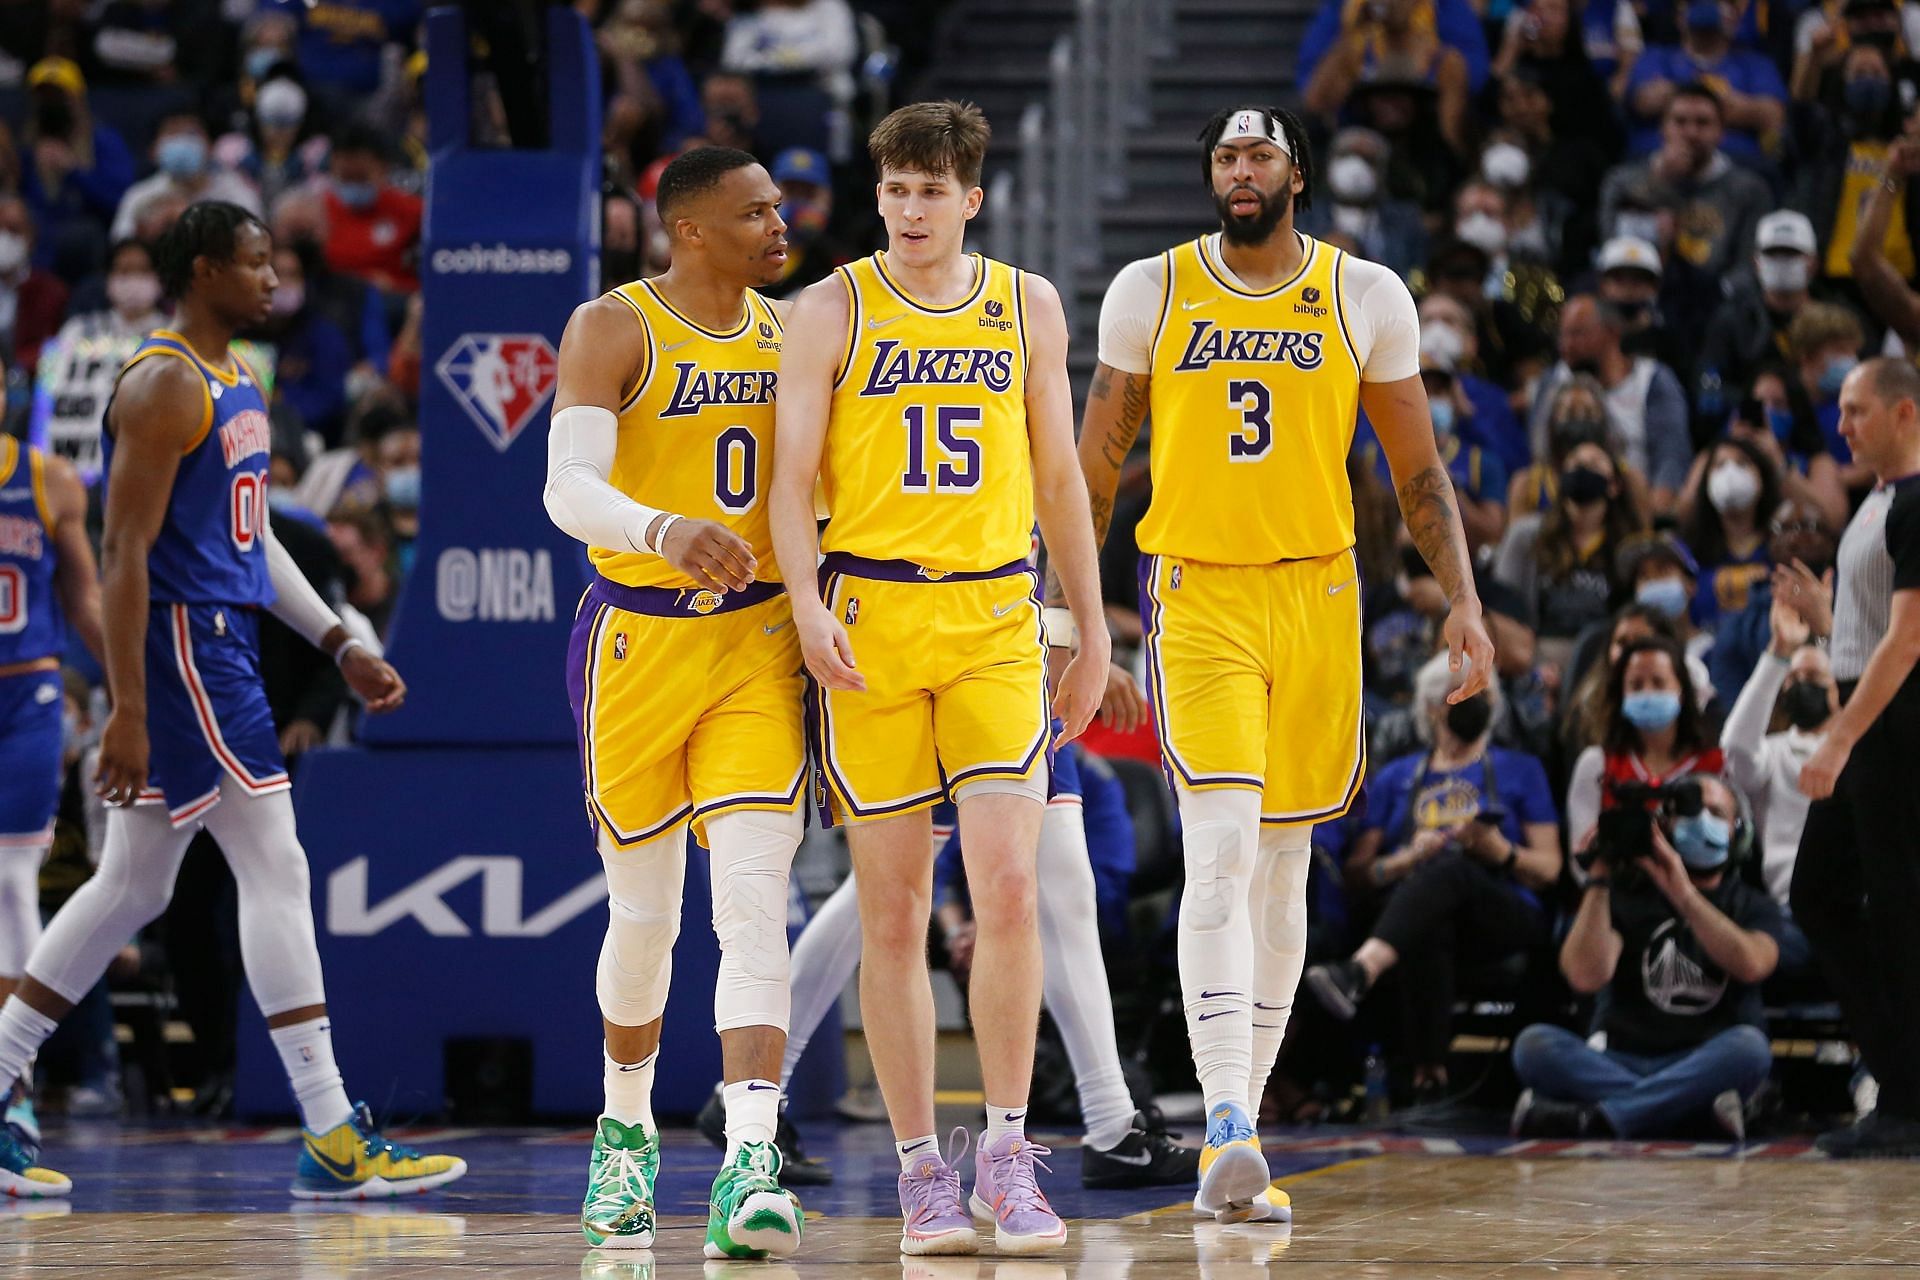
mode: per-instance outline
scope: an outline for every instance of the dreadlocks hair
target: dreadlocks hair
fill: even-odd
[[[673,159],[661,172],[656,189],[656,207],[663,223],[670,229],[677,209],[683,202],[705,194],[714,189],[725,175],[738,169],[760,163],[753,155],[738,149],[716,146],[703,146],[688,151]]]
[[[241,228],[250,224],[266,232],[268,228],[260,217],[231,202],[208,200],[190,204],[160,238],[153,251],[155,267],[166,297],[177,300],[183,297],[192,280],[194,260],[203,256],[215,264],[233,261]]]
[[[1212,143],[1231,117],[1243,111],[1263,112],[1271,129],[1284,139],[1295,169],[1299,173],[1302,185],[1293,202],[1296,214],[1310,208],[1315,174],[1306,128],[1299,118],[1287,110],[1270,105],[1246,104],[1221,110],[1208,120],[1196,137],[1204,148],[1201,156],[1203,185],[1210,193],[1212,189]]]

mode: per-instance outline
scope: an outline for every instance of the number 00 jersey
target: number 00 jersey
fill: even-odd
[[[1234,282],[1219,260],[1215,235],[1177,246],[1163,255],[1166,285],[1151,356],[1151,504],[1136,533],[1141,552],[1225,564],[1249,565],[1322,556],[1344,550],[1355,541],[1346,459],[1355,429],[1362,359],[1354,349],[1342,291],[1346,254],[1303,235],[1306,256],[1294,278],[1259,293]]]
[[[876,560],[904,560],[942,572],[980,572],[1025,559],[1031,548],[1033,492],[1026,406],[1026,326],[1023,272],[975,254],[976,285],[967,298],[949,307],[932,307],[914,298],[889,275],[884,251],[839,268],[850,295],[847,343],[832,399],[823,459],[824,495],[831,513],[822,548]]]
[[[45,481],[45,457],[39,450],[0,435],[0,667],[61,654],[65,644],[65,632],[55,587],[57,559],[54,543],[54,522]],[[0,834],[9,834],[11,829],[0,826]]]
[[[649,281],[636,281],[611,291],[634,311],[648,338],[639,382],[619,410],[617,444],[610,482],[615,489],[649,506],[726,525],[748,542],[758,561],[757,579],[777,581],[765,497],[773,459],[774,395],[781,348],[781,325],[767,301],[749,289],[737,324],[727,332],[708,331],[677,311]],[[695,583],[661,557],[620,549],[592,547],[588,553],[599,574],[617,583],[637,587],[695,587]]]

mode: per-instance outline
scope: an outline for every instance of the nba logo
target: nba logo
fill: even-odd
[[[613,649],[613,656],[615,660],[623,660],[627,656],[628,644],[628,635],[624,631],[615,634]]]
[[[1255,114],[1251,112],[1242,112],[1236,122],[1233,132],[1235,136],[1245,136],[1264,133],[1264,130],[1255,125]]]
[[[1302,297],[1305,302],[1309,304],[1319,303],[1320,299],[1320,291],[1315,287],[1310,286],[1302,290]]]
[[[853,625],[857,622],[860,606],[859,598],[855,597],[849,599],[844,614],[844,623],[849,626]]]
[[[987,316],[997,318],[1004,313],[1004,304],[997,300],[988,300],[985,304],[984,309]]]
[[[1182,579],[1182,566],[1176,563],[1171,570],[1169,581],[1169,588],[1176,591],[1180,588]]]

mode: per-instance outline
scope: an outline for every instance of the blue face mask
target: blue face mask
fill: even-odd
[[[1455,425],[1455,406],[1451,401],[1442,399],[1430,402],[1430,413],[1433,426],[1437,435],[1446,436],[1453,432]]]
[[[352,209],[363,210],[371,207],[377,199],[377,189],[373,183],[349,183],[335,182],[332,188],[343,204]]]
[[[161,171],[175,178],[197,177],[206,170],[208,151],[205,139],[191,135],[176,135],[161,142],[156,153],[156,161]]]
[[[1822,371],[1817,385],[1822,396],[1827,399],[1837,399],[1846,378],[1858,364],[1858,359],[1850,355],[1830,357]]]
[[[1859,77],[1846,80],[1844,87],[1844,103],[1847,111],[1863,120],[1870,120],[1882,114],[1891,100],[1892,86],[1889,80],[1873,77]]]
[[[1689,604],[1689,593],[1683,580],[1676,578],[1665,578],[1643,583],[1636,589],[1635,598],[1636,602],[1653,610],[1670,619],[1676,619],[1686,612]]]
[[[1677,719],[1680,707],[1679,693],[1670,691],[1648,690],[1627,694],[1623,700],[1622,713],[1631,724],[1642,730],[1658,730],[1673,724]]]
[[[418,467],[397,468],[386,474],[384,488],[387,502],[396,509],[409,511],[418,509],[421,490],[421,473]]]
[[[1794,420],[1792,412],[1789,408],[1769,407],[1766,411],[1767,423],[1775,437],[1783,443],[1790,437]]]
[[[1706,810],[1697,815],[1680,819],[1672,824],[1671,843],[1689,871],[1710,872],[1723,866],[1727,860],[1730,846],[1731,825],[1727,820]]]
[[[245,56],[244,64],[247,77],[258,82],[276,65],[287,58],[281,50],[268,47],[251,49]]]

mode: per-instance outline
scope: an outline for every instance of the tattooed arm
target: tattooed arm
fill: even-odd
[[[1443,629],[1451,654],[1453,671],[1461,670],[1463,655],[1468,665],[1466,681],[1449,696],[1449,702],[1460,702],[1485,688],[1493,668],[1494,653],[1473,580],[1471,560],[1453,486],[1438,453],[1423,384],[1418,375],[1391,382],[1361,382],[1360,399],[1390,465],[1404,522],[1414,543],[1449,600],[1450,611]]]
[[[1098,364],[1088,395],[1078,447],[1079,463],[1087,485],[1096,545],[1103,545],[1111,524],[1113,505],[1122,469],[1143,424],[1148,406],[1149,376],[1144,374],[1131,374],[1102,363]],[[1065,603],[1058,579],[1049,566],[1046,601],[1051,606]]]

